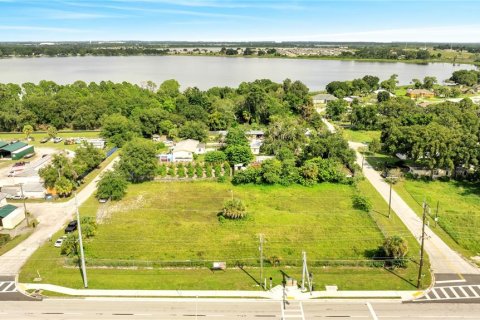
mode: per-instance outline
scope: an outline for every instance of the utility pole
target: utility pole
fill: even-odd
[[[435,223],[435,227],[436,229],[438,220],[439,204],[439,200],[437,200],[437,204],[436,208],[435,219],[434,218]]]
[[[22,198],[24,207],[24,212],[27,223],[27,228],[30,224],[29,223],[29,219],[27,210],[26,205],[26,201],[23,190],[23,183],[20,183],[21,193]]]
[[[264,238],[263,234],[260,234],[259,237],[260,247],[259,245],[260,257],[260,283],[264,284],[263,275],[263,250]]]
[[[390,181],[389,184],[390,187],[389,192],[389,206],[388,217],[390,220],[391,216],[391,203],[392,191],[392,187],[393,181]]]
[[[424,248],[425,234],[425,230],[426,214],[428,205],[427,204],[424,199],[423,208],[422,225],[421,244],[420,258],[419,271],[417,281],[417,288],[420,288],[422,274],[423,264]]]
[[[79,242],[81,259],[81,266],[83,278],[84,286],[86,288],[88,288],[88,283],[86,271],[85,260],[83,245],[81,228],[80,217],[77,201],[77,195],[75,191],[75,205],[76,209],[77,225],[79,238]]]

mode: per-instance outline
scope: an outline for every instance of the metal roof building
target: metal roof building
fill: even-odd
[[[26,155],[29,154],[34,153],[34,147],[23,142],[16,142],[8,144],[8,143],[1,141],[0,142],[0,158],[10,158],[13,160],[18,160],[22,158]]]

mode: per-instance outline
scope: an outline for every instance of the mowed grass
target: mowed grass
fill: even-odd
[[[36,132],[30,135],[30,136],[36,140],[32,141],[26,142],[26,135],[22,133],[0,133],[0,141],[6,141],[19,140],[27,143],[36,147],[45,147],[57,149],[62,150],[68,149],[69,150],[74,150],[80,145],[65,145],[63,141],[59,143],[54,143],[50,141],[44,143],[40,143],[41,139],[48,137],[47,132],[39,133]],[[73,131],[65,132],[59,131],[57,136],[62,138],[65,140],[66,138],[81,137],[91,139],[95,138],[99,138],[101,132],[97,131]]]
[[[422,203],[425,198],[431,209],[429,221],[431,228],[450,245],[459,250],[468,257],[480,254],[480,185],[466,182],[449,181],[451,182],[439,181],[407,180],[395,185],[395,189],[418,215],[422,215]],[[437,200],[439,204],[438,223],[441,228],[435,228],[435,223],[433,219],[435,215],[437,206]],[[453,240],[458,245],[452,244]]]
[[[345,129],[341,132],[343,133],[343,137],[348,141],[359,142],[370,142],[374,139],[380,139],[380,136],[381,132],[377,130],[367,131],[369,130],[357,130]]]
[[[397,217],[387,218],[388,207],[368,182],[362,181],[357,188],[372,200],[374,211],[370,214],[352,208],[351,196],[356,192],[353,186],[330,184],[320,184],[313,187],[291,186],[235,186],[213,182],[152,182],[130,186],[126,198],[118,203],[113,202],[102,208],[92,197],[80,208],[83,216],[95,216],[98,210],[106,210],[108,218],[98,228],[97,235],[85,243],[90,288],[157,289],[260,289],[255,281],[259,281],[259,267],[258,234],[265,235],[264,256],[266,260],[275,256],[280,259],[280,267],[273,267],[266,261],[265,277],[272,276],[276,285],[282,282],[282,271],[299,279],[301,272],[301,251],[306,250],[309,263],[320,289],[326,284],[337,284],[342,289],[413,289],[417,269],[415,263],[409,263],[409,267],[391,272],[382,268],[365,267],[365,259],[383,243],[384,235],[398,234],[406,238],[414,257],[419,246]],[[31,282],[39,272],[44,282],[78,288],[82,288],[82,279],[77,266],[66,266],[59,249],[48,243],[40,248],[27,263],[21,272],[20,281]],[[246,204],[249,216],[246,220],[220,222],[217,216],[221,209],[224,201],[231,198],[233,190],[233,197],[242,199]],[[208,269],[213,261],[227,261],[227,271],[213,273]],[[246,265],[245,272],[234,266],[238,263]],[[427,271],[424,284],[428,285],[430,277]],[[54,238],[61,235],[61,230]]]

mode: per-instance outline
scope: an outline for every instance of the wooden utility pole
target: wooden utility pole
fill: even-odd
[[[428,205],[424,200],[423,206],[422,225],[421,243],[420,260],[419,267],[419,271],[417,281],[417,288],[420,288],[421,282],[422,273],[424,256],[424,248],[425,234],[426,214]]]
[[[437,199],[437,204],[436,208],[435,219],[434,218],[435,224],[435,228],[437,227],[438,219],[439,206],[439,202]]]
[[[389,187],[390,185],[389,194],[389,206],[388,217],[390,220],[391,216],[391,205],[392,191],[392,187],[393,181],[389,181]]]
[[[305,277],[307,280],[308,287],[310,294],[312,291],[312,285],[310,273],[308,271],[307,260],[307,256],[305,251],[302,251],[303,270],[302,273],[302,283],[301,287],[302,291],[305,291]]]
[[[23,183],[20,183],[21,193],[22,198],[23,202],[25,218],[26,218],[27,226],[28,227],[30,226],[29,221],[28,212],[26,206],[26,200],[24,194],[23,187]]]
[[[76,191],[75,193],[75,202],[76,212],[77,224],[79,240],[80,253],[81,257],[81,266],[83,278],[84,286],[86,288],[88,288],[87,274],[86,271],[85,259],[83,245],[81,227],[80,216],[78,208]]]

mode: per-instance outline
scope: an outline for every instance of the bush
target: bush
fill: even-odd
[[[81,218],[81,220],[82,238],[90,238],[94,236],[97,228],[97,226],[96,222],[94,218],[89,216],[86,216]]]
[[[236,185],[240,184],[257,183],[260,181],[261,177],[261,171],[259,168],[249,167],[246,170],[240,171],[235,174],[232,179],[232,183]]]
[[[225,162],[227,158],[224,152],[220,151],[211,151],[206,153],[205,154],[205,162],[209,164],[216,164]]]
[[[167,174],[167,166],[165,164],[161,164],[158,168],[157,171],[157,175],[161,177],[165,177]]]
[[[188,163],[187,166],[187,174],[189,178],[193,178],[195,174],[195,170],[192,164],[193,163]]]
[[[215,177],[220,177],[222,174],[222,169],[221,165],[215,165],[214,168]]]
[[[231,219],[241,219],[245,218],[247,214],[245,205],[243,203],[240,199],[232,199],[226,201],[222,210],[222,215],[224,218]]]
[[[205,174],[207,178],[211,178],[212,176],[212,166],[208,164],[208,165],[205,166]]]
[[[198,179],[199,178],[203,178],[203,170],[202,166],[198,163],[195,166],[195,173]]]
[[[383,249],[387,258],[389,258],[391,266],[396,267],[406,267],[407,261],[405,258],[408,252],[408,248],[407,241],[403,238],[396,235],[386,238],[383,244]]]
[[[172,177],[176,177],[176,169],[174,164],[170,164],[169,168],[168,169],[168,176]]]
[[[1,247],[11,240],[11,239],[10,235],[6,234],[0,234],[0,247]]]
[[[353,198],[353,207],[356,209],[361,210],[366,212],[370,212],[372,208],[372,204],[370,200],[366,197],[361,195],[354,195]]]
[[[78,239],[78,234],[77,232],[73,232],[68,234],[66,239],[63,242],[61,248],[61,254],[64,255],[69,256],[69,257],[77,255],[79,251],[79,247],[77,239]]]
[[[183,164],[181,163],[180,162],[177,166],[177,176],[180,178],[185,178],[186,176],[185,168]]]

